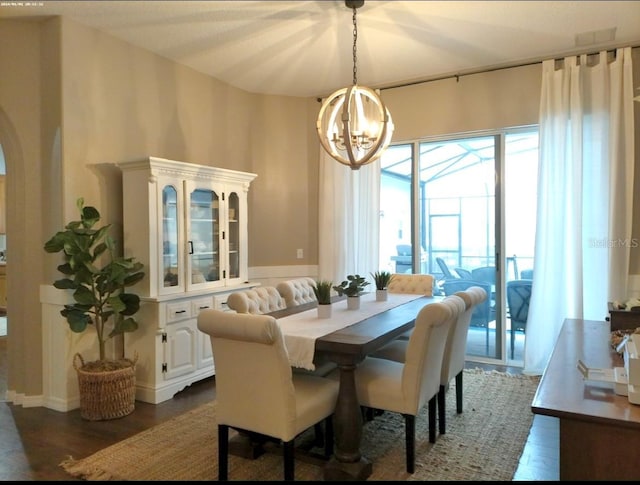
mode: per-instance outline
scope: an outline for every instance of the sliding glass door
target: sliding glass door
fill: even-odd
[[[506,305],[505,312],[506,360],[522,365],[524,360],[524,345],[530,295],[532,290],[535,240],[538,168],[538,132],[530,130],[505,134],[505,153],[503,194],[504,206],[504,250],[506,267],[504,292]]]
[[[429,273],[436,276],[439,294],[445,295],[475,285],[484,287],[489,295],[488,301],[474,312],[467,345],[467,354],[482,360],[511,360],[509,308],[506,299],[506,281],[520,278],[517,268],[532,268],[535,224],[535,173],[537,169],[537,128],[491,133],[445,140],[421,141],[391,146],[381,160],[380,265],[394,272]],[[522,361],[525,330],[515,332],[514,357]]]
[[[499,307],[496,303],[496,208],[496,152],[497,140],[495,136],[488,135],[447,141],[421,142],[419,146],[419,169],[421,184],[423,188],[419,209],[422,221],[420,228],[427,244],[432,273],[437,274],[442,294],[449,295],[472,286],[483,286],[489,297],[472,316],[466,354],[498,359],[500,329],[496,312]]]

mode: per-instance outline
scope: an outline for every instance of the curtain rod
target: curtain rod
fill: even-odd
[[[542,63],[547,58],[543,58],[538,60],[521,63],[500,66],[492,68],[487,68],[456,74],[452,74],[430,79],[413,81],[379,88],[381,91],[389,89],[404,87],[431,82],[449,79],[454,79],[458,82],[461,77],[466,76],[520,67],[524,67]],[[599,54],[602,51],[593,51],[595,52],[585,53],[567,54],[566,56],[558,58],[554,58],[555,61],[561,61],[567,57],[586,55],[590,56]],[[623,46],[607,49],[606,53],[615,53],[617,49],[626,47],[637,48],[640,44],[635,45]]]
[[[462,73],[445,75],[440,77],[428,79],[412,81],[404,83],[378,88],[381,91],[385,90],[411,86],[421,84],[449,79],[453,79],[455,78],[458,83],[461,77],[466,76],[497,71],[507,69],[529,66],[542,63],[547,58],[543,58],[538,60],[519,63],[475,70]],[[566,57],[586,55],[589,56],[600,54],[601,50],[588,53],[582,53],[568,54],[563,57],[553,59],[556,61],[562,61]],[[640,43],[606,49],[606,53],[615,53],[617,49],[627,47],[636,48],[640,46]],[[317,97],[317,102],[322,102],[323,98]]]

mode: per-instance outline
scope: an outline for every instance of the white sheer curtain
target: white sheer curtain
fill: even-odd
[[[557,70],[555,60],[544,61],[540,110],[540,150],[535,260],[533,288],[526,333],[524,372],[528,374],[542,374],[565,318],[604,319],[607,314],[607,301],[626,300],[631,240],[631,222],[633,197],[634,158],[633,97],[631,47],[616,50],[615,59],[609,60],[606,51],[593,56],[567,57]]]
[[[332,159],[321,147],[320,152],[319,222],[319,266],[318,275],[320,279],[328,279],[337,284],[346,278],[347,274],[359,274],[371,280],[369,273],[378,270],[379,226],[379,202],[380,164],[379,160],[366,165],[355,171]]]

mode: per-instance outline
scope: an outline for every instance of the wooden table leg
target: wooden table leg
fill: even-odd
[[[324,468],[324,480],[365,480],[372,474],[372,465],[370,461],[361,455],[360,449],[363,421],[360,407],[357,397],[354,373],[357,365],[353,363],[339,363],[340,377],[340,387],[335,411],[333,419],[335,442],[334,455]]]

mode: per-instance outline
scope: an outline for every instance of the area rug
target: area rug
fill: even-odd
[[[408,475],[405,467],[404,422],[400,415],[386,412],[363,425],[362,453],[373,462],[373,471],[368,480],[420,481],[485,480],[512,480],[532,423],[531,403],[539,381],[539,377],[534,377],[476,369],[464,371],[463,382],[464,410],[458,415],[455,409],[455,380],[451,383],[447,396],[447,434],[438,435],[435,445],[428,442],[427,405],[416,419],[416,472]],[[71,476],[88,480],[217,480],[217,432],[215,406],[213,401],[82,459],[67,458],[61,465]],[[254,460],[229,456],[229,477],[233,480],[282,480],[282,457],[274,443],[274,449]],[[296,480],[323,480],[323,462],[307,453],[296,453],[295,474]],[[295,440],[304,440],[304,435]]]

